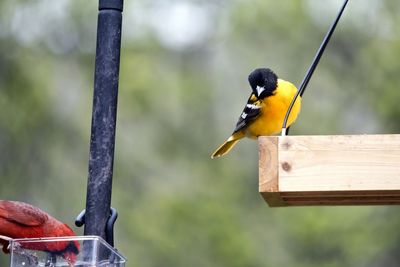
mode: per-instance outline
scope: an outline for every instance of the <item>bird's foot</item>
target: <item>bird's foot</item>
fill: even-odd
[[[6,236],[0,235],[0,246],[2,246],[2,249],[4,253],[8,253],[10,252],[9,248],[10,250],[10,243],[12,239],[12,238]]]

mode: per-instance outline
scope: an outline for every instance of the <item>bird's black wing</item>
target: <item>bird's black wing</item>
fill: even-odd
[[[251,94],[244,109],[241,114],[236,125],[234,132],[235,133],[245,128],[258,117],[261,113],[261,107],[258,98],[253,94]]]

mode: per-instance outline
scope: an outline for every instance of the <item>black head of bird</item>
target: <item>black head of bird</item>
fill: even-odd
[[[277,87],[278,78],[276,74],[271,70],[267,68],[259,68],[251,72],[248,78],[249,83],[250,83],[253,93],[256,95],[258,99],[262,99],[269,96],[273,95],[275,90]]]

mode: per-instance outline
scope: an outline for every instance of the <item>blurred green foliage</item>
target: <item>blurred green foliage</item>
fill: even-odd
[[[256,67],[264,66],[272,68],[280,77],[299,84],[341,3],[335,0],[269,1],[139,0],[125,1],[113,194],[113,206],[119,210],[120,217],[116,224],[116,246],[128,259],[128,266],[286,266],[313,267],[398,266],[400,243],[398,207],[314,207],[269,209],[257,192],[258,181],[257,142],[242,140],[228,157],[211,161],[210,154],[231,132],[249,93],[247,75]],[[0,198],[26,201],[39,206],[72,226],[75,217],[85,205],[86,184],[90,129],[97,12],[97,1],[3,0],[0,4],[0,162]],[[393,133],[399,132],[400,66],[400,2],[387,0],[352,0],[349,5],[305,93],[302,112],[291,134]],[[5,267],[9,259],[1,254],[0,264]]]

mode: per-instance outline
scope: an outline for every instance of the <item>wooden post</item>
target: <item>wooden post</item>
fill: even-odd
[[[274,137],[259,137],[260,156],[259,167],[259,191],[271,207],[286,206],[317,205],[339,205],[400,204],[400,135],[335,135],[331,136],[296,136]]]

